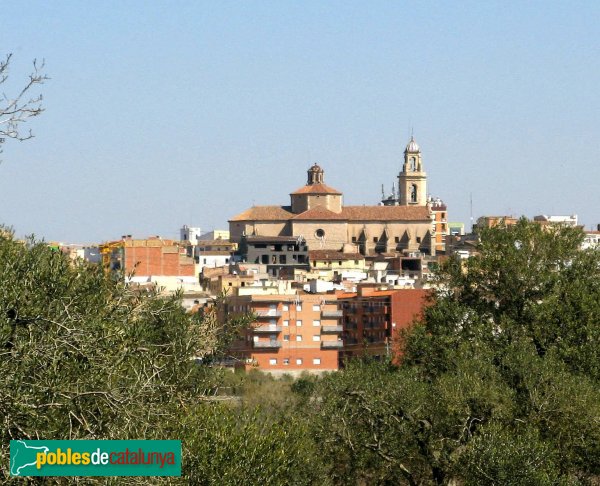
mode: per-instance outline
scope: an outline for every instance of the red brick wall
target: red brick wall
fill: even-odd
[[[195,276],[195,267],[192,259],[179,254],[179,247],[175,246],[126,246],[124,249],[124,262],[126,274],[135,271],[135,275],[162,276]]]

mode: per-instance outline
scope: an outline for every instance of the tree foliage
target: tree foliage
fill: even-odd
[[[486,230],[481,235],[478,255],[464,262],[452,259],[440,267],[437,277],[438,289],[422,320],[402,337],[402,363],[398,368],[380,364],[352,364],[344,372],[324,379],[315,393],[320,401],[318,433],[328,451],[330,473],[338,484],[596,484],[600,479],[600,376],[598,372],[600,344],[600,255],[597,250],[579,250],[583,234],[579,229],[559,227],[544,228],[521,219],[517,225]]]
[[[223,377],[217,368],[206,365],[225,351],[231,336],[249,323],[246,318],[219,324],[216,308],[202,314],[185,313],[178,295],[168,297],[138,291],[105,273],[101,267],[71,260],[43,243],[15,241],[6,231],[0,238],[0,414],[2,418],[1,477],[8,481],[8,443],[13,439],[182,439],[186,476],[179,481],[188,484],[242,484],[247,476],[268,484],[277,484],[275,479],[296,474],[300,479],[295,484],[309,484],[314,467],[306,468],[310,450],[305,448],[301,424],[297,421],[289,423],[252,413],[239,404],[232,408],[212,403]],[[214,460],[201,456],[208,452],[214,455]],[[234,452],[245,462],[237,464]],[[196,365],[197,357],[202,358],[203,366]],[[142,482],[132,478],[118,482]]]

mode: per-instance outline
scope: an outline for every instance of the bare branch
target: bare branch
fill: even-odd
[[[40,115],[44,110],[42,105],[43,97],[41,94],[34,94],[33,92],[37,86],[42,84],[50,78],[42,72],[45,66],[43,59],[40,63],[36,58],[33,62],[33,72],[29,74],[28,80],[22,89],[14,96],[9,96],[5,93],[0,93],[0,154],[2,151],[2,145],[8,138],[21,141],[28,140],[34,136],[31,130],[22,130],[22,124],[26,123],[29,119]],[[8,54],[4,60],[0,62],[0,85],[6,82],[9,76],[9,71],[12,54]]]

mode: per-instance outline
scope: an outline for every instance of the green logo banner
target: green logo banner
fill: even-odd
[[[10,440],[10,475],[15,476],[181,476],[181,441],[177,440]]]

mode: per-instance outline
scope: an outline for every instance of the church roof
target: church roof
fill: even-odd
[[[426,206],[344,206],[341,213],[336,213],[319,206],[297,215],[293,214],[289,206],[254,206],[230,219],[230,221],[269,221],[305,220],[372,221],[417,221],[430,220],[429,212]]]
[[[293,217],[292,219],[297,220],[347,220],[341,213],[337,213],[327,209],[321,206],[317,206],[301,213]]]
[[[239,214],[230,219],[230,221],[243,221],[262,220],[285,221],[294,216],[289,206],[276,206],[254,206]]]
[[[303,194],[328,194],[341,195],[342,193],[331,187],[323,183],[317,183],[315,184],[308,184],[302,187],[291,193],[292,195]]]

